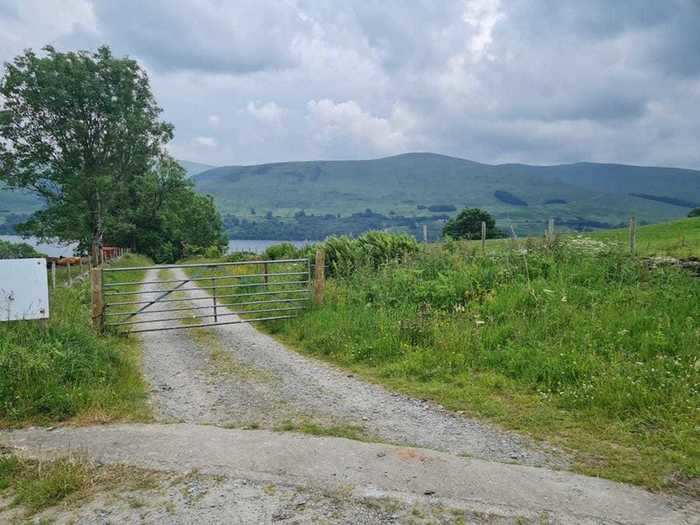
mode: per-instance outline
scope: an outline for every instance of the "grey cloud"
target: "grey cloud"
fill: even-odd
[[[603,0],[431,0],[367,2],[332,0],[193,0],[121,0],[81,0],[94,5],[95,26],[77,21],[71,30],[52,40],[65,47],[94,47],[103,42],[142,61],[149,71],[165,117],[176,125],[175,153],[189,159],[218,164],[317,158],[359,158],[414,149],[427,149],[482,161],[558,162],[583,160],[676,165],[700,168],[697,138],[700,134],[700,0],[637,0],[630,2]],[[31,35],[31,22],[15,27],[14,15],[0,11],[0,23]],[[283,108],[284,119],[272,119],[272,108]],[[213,128],[207,120],[212,113],[220,116],[220,123]]]
[[[96,0],[95,9],[101,32],[110,44],[146,59],[153,68],[169,71],[188,70],[234,74],[289,67],[295,63],[289,44],[297,32],[307,29],[288,3],[280,1],[262,3],[253,1],[222,2],[211,0],[192,2],[181,0],[161,0],[144,2],[139,0],[123,0],[116,2],[109,0]]]

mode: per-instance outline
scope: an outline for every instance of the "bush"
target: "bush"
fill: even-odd
[[[267,260],[292,259],[300,257],[300,250],[291,243],[287,242],[269,246],[263,253],[263,258]]]
[[[419,250],[419,245],[414,238],[406,234],[400,234],[380,232],[367,232],[355,240],[345,236],[328,238],[321,246],[325,251],[329,274],[333,276],[349,276],[360,268],[366,266],[377,268],[390,262],[406,260],[410,256],[416,254]]]
[[[37,258],[46,257],[46,255],[37,251],[31,245],[24,243],[13,243],[8,241],[0,240],[0,259],[29,258]]]

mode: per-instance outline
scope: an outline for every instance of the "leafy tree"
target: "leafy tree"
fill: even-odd
[[[101,47],[94,53],[84,51],[61,53],[49,46],[41,57],[29,50],[9,64],[0,83],[0,98],[3,102],[0,118],[0,177],[11,187],[28,188],[45,199],[46,206],[16,228],[19,233],[78,242],[81,252],[106,243],[129,247],[151,256],[158,262],[170,262],[190,253],[221,251],[225,245],[222,220],[210,197],[196,194],[182,167],[164,152],[164,145],[172,138],[173,126],[158,119],[161,112],[152,94],[146,73],[131,59],[113,57],[108,47]]]
[[[689,212],[688,217],[700,217],[700,208],[695,208]]]
[[[221,253],[227,245],[222,219],[210,196],[198,194],[193,191],[193,182],[186,177],[186,172],[177,161],[167,156],[162,156],[156,169],[149,172],[142,178],[141,182],[131,193],[129,203],[124,203],[124,216],[117,216],[106,240],[112,244],[129,246],[136,251],[150,256],[157,262],[170,262],[187,255],[202,254],[210,247]]]
[[[35,248],[28,244],[24,243],[13,243],[8,241],[0,240],[0,259],[29,258],[35,258],[46,257],[46,255],[37,251]]]
[[[5,73],[0,83],[0,94],[3,100],[0,122],[0,177],[11,187],[29,188],[45,200],[47,206],[23,226],[22,233],[79,242],[83,247],[102,244],[106,233],[123,214],[119,213],[145,174],[151,170],[165,143],[172,138],[173,126],[158,119],[161,112],[152,94],[147,75],[134,60],[114,57],[108,47],[101,47],[94,53],[85,51],[61,53],[48,45],[42,57],[29,50],[5,65]]]
[[[496,238],[502,236],[501,232],[495,227],[495,220],[487,211],[477,208],[465,208],[455,217],[449,220],[445,225],[442,232],[443,236],[458,239],[469,239],[481,237],[481,223],[486,222],[486,238]]]

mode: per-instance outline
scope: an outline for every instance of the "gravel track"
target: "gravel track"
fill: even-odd
[[[346,372],[289,350],[279,342],[248,324],[236,324],[209,328],[142,333],[145,374],[152,387],[154,409],[161,421],[214,424],[220,426],[274,428],[310,420],[321,425],[349,425],[360,427],[370,439],[421,447],[490,460],[563,467],[567,461],[556,451],[537,446],[523,438],[448,411],[434,404],[389,392],[379,386],[365,382]],[[206,291],[199,289],[183,293],[190,299],[208,297]],[[146,309],[153,312],[170,307],[174,303],[160,303]],[[171,271],[174,279],[186,279],[185,273],[180,269]],[[149,319],[172,317],[174,313],[152,313]],[[150,270],[145,281],[156,280],[158,270]],[[158,286],[145,284],[142,291],[156,290]],[[166,326],[161,322],[153,322],[150,327]],[[231,313],[228,309],[219,306],[219,312]],[[142,298],[151,298],[156,294],[144,294]],[[224,319],[238,319],[232,315]],[[212,313],[205,309],[198,312]]]

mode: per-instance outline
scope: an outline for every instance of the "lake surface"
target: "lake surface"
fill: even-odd
[[[33,238],[24,239],[20,236],[12,235],[0,235],[0,239],[16,243],[25,243],[31,245],[40,252],[52,257],[67,256],[73,255],[73,251],[77,244],[71,244],[41,243]],[[311,243],[308,241],[293,241],[271,240],[229,240],[228,247],[228,252],[241,251],[246,251],[256,253],[262,253],[267,247],[284,242],[289,242],[298,247],[302,247]]]
[[[263,252],[269,246],[286,242],[290,243],[297,247],[303,247],[314,242],[312,241],[294,241],[272,240],[233,240],[233,239],[228,242],[228,252],[243,251],[252,252],[258,254]]]
[[[45,243],[40,243],[34,238],[29,238],[25,239],[20,236],[14,235],[0,235],[1,240],[17,243],[23,243],[31,245],[38,251],[52,257],[69,256],[73,256],[73,250],[77,247],[76,243],[67,244]]]

